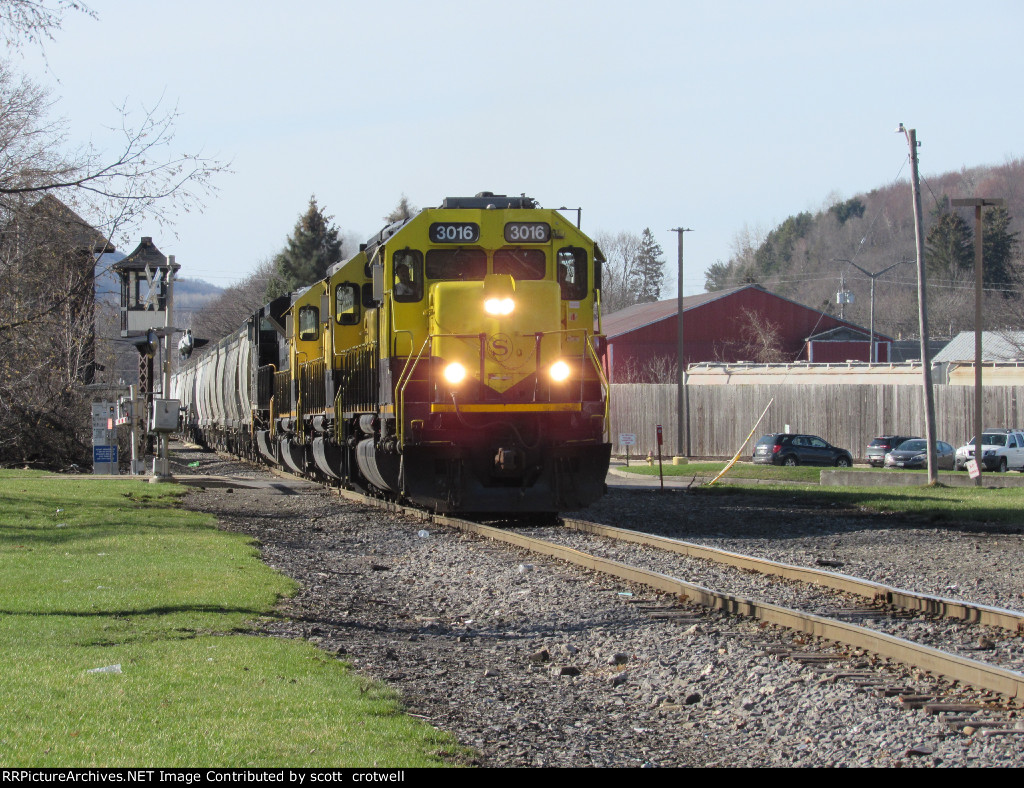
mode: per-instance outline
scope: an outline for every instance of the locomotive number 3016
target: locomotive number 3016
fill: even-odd
[[[550,238],[550,226],[543,222],[512,222],[506,224],[504,230],[504,237],[507,243],[546,243]]]
[[[448,222],[446,223],[434,223],[429,226],[429,238],[432,243],[472,243],[478,241],[480,237],[480,228],[478,224],[469,222]]]

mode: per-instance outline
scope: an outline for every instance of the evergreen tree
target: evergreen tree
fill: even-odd
[[[835,204],[829,208],[829,212],[835,215],[840,225],[843,225],[849,219],[862,217],[865,211],[865,205],[861,200],[855,197],[847,201]]]
[[[274,276],[267,286],[267,299],[271,300],[279,296],[307,286],[325,277],[328,268],[342,259],[342,244],[337,226],[331,224],[333,216],[327,216],[317,204],[315,196],[311,196],[306,213],[300,216],[291,236],[287,240],[285,248],[274,257]]]
[[[661,246],[655,241],[649,228],[645,228],[643,232],[637,258],[635,274],[637,280],[635,290],[637,303],[655,302],[659,300],[664,277],[665,262]]]
[[[939,214],[926,239],[925,258],[928,273],[944,279],[954,279],[959,274],[973,269],[973,233],[968,223],[957,213],[944,211]]]
[[[705,273],[705,292],[713,292],[722,290],[730,286],[732,270],[728,264],[719,261],[709,266]]]
[[[1012,220],[1005,207],[996,207],[983,210],[982,220],[983,270],[984,286],[1000,290],[1005,299],[1018,296],[1010,288],[1017,283],[1019,279],[1013,265],[1013,261],[1018,241],[1018,233],[1009,231]]]
[[[757,271],[761,276],[784,272],[790,268],[797,243],[809,233],[814,223],[814,217],[809,212],[804,212],[789,217],[775,229],[771,231],[756,252],[754,258]]]

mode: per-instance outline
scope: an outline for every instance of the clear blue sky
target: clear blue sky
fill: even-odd
[[[125,252],[146,234],[182,265],[181,274],[226,286],[280,249],[313,193],[343,231],[371,236],[404,192],[419,208],[481,190],[534,196],[544,207],[581,206],[584,232],[653,231],[674,270],[677,226],[686,225],[686,294],[702,292],[706,266],[730,258],[734,237],[745,226],[768,229],[794,212],[822,209],[831,193],[846,197],[908,176],[906,139],[893,133],[899,121],[919,131],[922,174],[1000,162],[1023,153],[1024,107],[1014,87],[1020,76],[1024,2],[993,0],[976,6],[943,0],[653,2],[648,0],[406,2],[178,0],[174,3],[86,0],[99,19],[71,14],[46,48],[46,62],[30,46],[13,63],[53,90],[55,113],[69,118],[74,141],[102,140],[101,128],[118,122],[115,106],[178,105],[177,145],[231,162],[202,213],[186,214],[173,229],[139,226]]]

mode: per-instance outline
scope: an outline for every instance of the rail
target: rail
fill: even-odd
[[[797,566],[741,554],[689,542],[581,520],[564,519],[564,527],[577,531],[667,551],[694,558],[710,561],[743,570],[821,586],[886,603],[903,609],[950,619],[996,627],[1009,631],[1024,634],[1024,616],[1021,612],[957,600],[947,599],[897,588],[865,579],[808,567]]]

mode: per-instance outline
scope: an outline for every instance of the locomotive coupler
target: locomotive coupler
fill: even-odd
[[[525,458],[522,451],[516,448],[504,447],[499,447],[494,458],[494,466],[495,470],[498,474],[512,476],[521,474],[524,468],[525,462]]]

